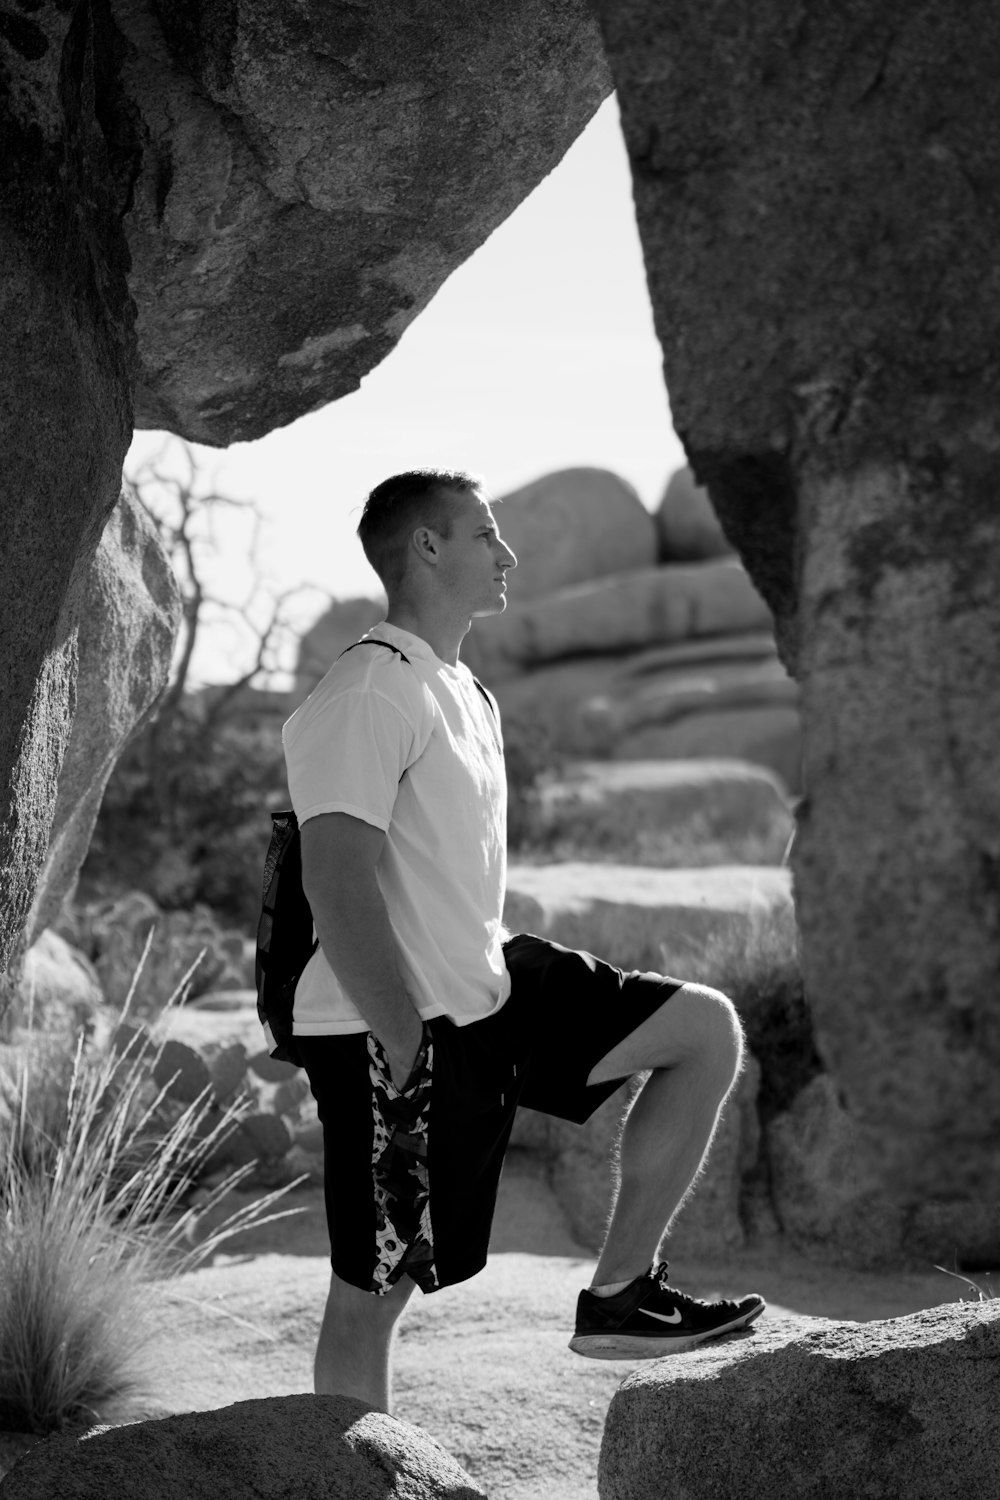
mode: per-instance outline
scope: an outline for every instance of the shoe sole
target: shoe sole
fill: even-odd
[[[569,1348],[580,1356],[597,1359],[654,1359],[682,1353],[702,1343],[748,1327],[767,1308],[763,1301],[760,1306],[724,1325],[704,1332],[668,1337],[617,1333],[613,1331],[576,1335],[569,1343]]]

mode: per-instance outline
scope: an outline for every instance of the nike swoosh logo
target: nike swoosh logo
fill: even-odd
[[[645,1315],[666,1323],[675,1325],[682,1322],[682,1314],[678,1309],[669,1315],[661,1314],[645,1309],[638,1309]]]

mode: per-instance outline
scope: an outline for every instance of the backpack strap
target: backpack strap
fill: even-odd
[[[361,645],[373,644],[383,646],[400,656],[403,661],[409,664],[409,658],[397,647],[379,638],[367,637],[345,648],[340,654],[341,657],[349,651]],[[494,706],[489,694],[477,677],[473,677],[474,684],[486,703],[492,716],[496,718]]]
[[[477,678],[473,677],[474,685],[482,696],[492,716],[496,719],[496,712],[492,701],[489,694],[482,684]]]
[[[348,646],[340,654],[341,657],[349,651],[361,645],[374,644],[382,646],[400,656],[403,661],[409,664],[409,660],[403,652],[398,648],[390,643],[378,638],[367,637]]]

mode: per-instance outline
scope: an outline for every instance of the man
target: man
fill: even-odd
[[[453,471],[418,471],[389,478],[369,495],[357,532],[389,596],[387,620],[342,656],[284,729],[291,798],[301,826],[303,879],[320,945],[295,990],[294,1027],[324,1128],[327,1202],[333,1275],[315,1361],[316,1392],[352,1394],[388,1411],[392,1333],[415,1283],[426,1293],[473,1276],[484,1265],[497,1184],[517,1101],[580,1123],[628,1076],[651,1069],[623,1125],[617,1199],[592,1287],[580,1293],[572,1349],[587,1356],[613,1358],[667,1354],[750,1323],[765,1307],[760,1296],[705,1304],[671,1288],[655,1255],[665,1230],[699,1172],[724,1102],[741,1068],[742,1037],[735,1009],[720,993],[653,974],[626,974],[594,957],[525,934],[508,938],[500,922],[504,895],[506,789],[497,704],[458,658],[473,617],[505,609],[508,571],[516,565],[478,480]]]

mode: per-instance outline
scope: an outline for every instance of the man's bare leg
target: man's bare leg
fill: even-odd
[[[413,1290],[414,1282],[404,1276],[386,1296],[377,1296],[348,1284],[333,1273],[314,1363],[314,1389],[317,1394],[342,1394],[356,1397],[386,1412],[391,1410],[391,1348],[397,1322]]]
[[[620,1184],[604,1247],[593,1279],[596,1287],[628,1281],[645,1272],[656,1258],[663,1235],[700,1172],[717,1125],[721,1107],[738,1077],[742,1060],[742,1030],[734,1006],[720,993],[692,983],[670,997],[651,1017],[615,1047],[592,1071],[587,1082],[597,1083],[652,1070],[636,1098],[625,1123],[620,1146]]]

